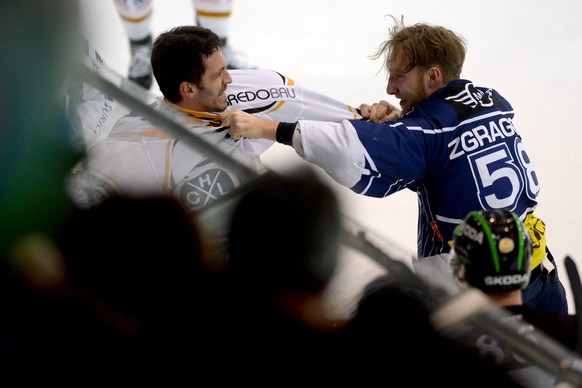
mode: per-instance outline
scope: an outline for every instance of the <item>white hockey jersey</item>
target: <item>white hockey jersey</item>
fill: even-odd
[[[98,140],[106,135],[106,128],[114,116],[114,102],[112,98],[102,91],[90,84],[77,77],[73,77],[68,81],[65,97],[66,110],[73,130],[72,137],[73,145],[80,151],[84,151]],[[99,54],[88,40],[84,39],[84,61],[86,66],[93,71],[100,74],[107,68]]]
[[[133,195],[170,193],[176,195],[191,210],[202,208],[241,185],[240,179],[235,173],[211,160],[205,155],[143,118],[130,113],[117,121],[112,128],[109,136],[89,148],[84,168],[75,174],[70,181],[70,193],[76,204],[82,207],[91,207],[113,192]],[[339,122],[345,119],[361,119],[358,111],[349,105],[296,84],[293,80],[273,70],[230,70],[233,81],[227,88],[229,109],[241,109],[271,120],[291,122],[301,119],[331,121]],[[230,139],[228,129],[221,126],[218,114],[188,110],[159,97],[151,106],[166,115],[185,128],[260,173],[263,168],[259,156],[275,142],[267,140]]]

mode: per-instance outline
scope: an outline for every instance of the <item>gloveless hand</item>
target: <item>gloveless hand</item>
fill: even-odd
[[[401,117],[401,111],[400,109],[384,100],[382,100],[377,103],[373,103],[372,105],[365,104],[361,104],[359,108],[361,112],[363,118],[364,118],[377,123],[383,123],[383,122],[396,120]]]
[[[274,121],[257,117],[253,115],[240,110],[231,110],[220,113],[220,116],[223,126],[229,127],[229,135],[234,139],[238,139],[245,137],[253,139],[262,138],[276,140],[276,129],[279,122]]]

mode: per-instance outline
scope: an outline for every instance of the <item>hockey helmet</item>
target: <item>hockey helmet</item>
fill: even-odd
[[[455,228],[453,239],[453,273],[461,285],[476,287],[485,292],[501,292],[521,289],[528,285],[531,271],[530,266],[532,248],[530,236],[519,219],[513,212],[505,210],[493,210],[489,211],[473,211],[468,214],[461,224]]]

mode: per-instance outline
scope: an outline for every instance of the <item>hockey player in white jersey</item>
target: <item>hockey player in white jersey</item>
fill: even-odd
[[[413,265],[419,275],[451,287],[453,291],[456,286],[450,268],[450,246],[454,229],[471,210],[507,209],[516,212],[535,238],[532,262],[532,281],[523,291],[524,303],[538,310],[568,312],[565,290],[559,279],[556,264],[546,247],[545,224],[533,215],[540,187],[535,170],[513,121],[514,113],[512,106],[494,89],[476,86],[471,81],[460,78],[466,51],[466,42],[451,30],[421,23],[407,28],[396,17],[390,38],[381,45],[377,57],[384,55],[389,76],[386,92],[399,98],[403,116],[393,121],[396,112],[386,103],[361,108],[363,116],[375,118],[378,122],[359,120],[346,120],[341,123],[301,120],[297,123],[280,123],[262,120],[239,111],[221,113],[224,125],[230,126],[230,134],[235,138],[245,137],[271,139],[292,146],[301,157],[321,167],[336,181],[357,193],[374,197],[385,197],[404,189],[416,191],[419,203],[418,250]],[[390,115],[388,122],[378,115],[379,108]]]
[[[65,96],[65,104],[68,117],[74,129],[73,137],[72,141],[79,152],[83,152],[88,148],[107,135],[107,129],[114,115],[114,102],[111,97],[94,86],[86,82],[79,77],[75,76],[69,79],[67,84]],[[93,71],[100,73],[105,66],[102,58],[91,43],[86,38],[82,39],[83,58],[85,65]]]
[[[292,79],[272,70],[227,70],[227,62],[221,50],[221,39],[211,30],[196,26],[182,26],[161,34],[154,43],[152,54],[153,71],[162,93],[152,106],[221,150],[259,172],[264,170],[259,156],[275,142],[270,140],[232,139],[220,122],[219,112],[233,108],[242,109],[262,118],[290,121],[301,119],[313,119],[335,121],[361,118],[357,110],[351,106],[295,84]],[[75,174],[71,180],[70,193],[76,204],[83,207],[91,206],[101,201],[103,197],[116,193],[137,195],[159,193],[176,195],[192,210],[202,208],[241,185],[240,177],[194,149],[185,142],[173,137],[169,133],[144,119],[131,113],[115,122],[108,137],[98,142],[88,150],[84,168]]]

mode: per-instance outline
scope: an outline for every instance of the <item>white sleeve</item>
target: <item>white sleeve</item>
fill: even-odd
[[[65,95],[67,103],[67,113],[73,129],[73,142],[81,151],[85,151],[92,146],[98,141],[106,137],[116,117],[122,113],[125,109],[115,102],[113,98],[98,88],[80,78],[75,77],[71,77],[67,86]],[[84,57],[84,62],[86,67],[96,73],[101,75],[106,71],[108,71],[99,54],[90,42],[86,41],[86,51]]]
[[[322,168],[337,182],[347,187],[352,187],[361,179],[362,175],[369,175],[370,171],[365,168],[365,160],[366,150],[360,141],[354,128],[349,121],[345,120],[340,123],[300,120],[293,136],[293,147],[303,159]]]
[[[300,120],[313,120],[339,122],[345,119],[361,119],[357,109],[348,104],[296,83],[293,79],[271,70],[259,69],[249,70],[229,70],[234,82],[227,87],[227,96],[229,103],[229,109],[238,109],[245,110],[259,117],[282,122],[294,122]]]
[[[360,119],[362,118],[357,109],[344,102],[305,87],[296,86],[297,88],[301,88],[303,103],[303,109],[297,120],[312,120],[323,121],[340,122],[346,119]]]

